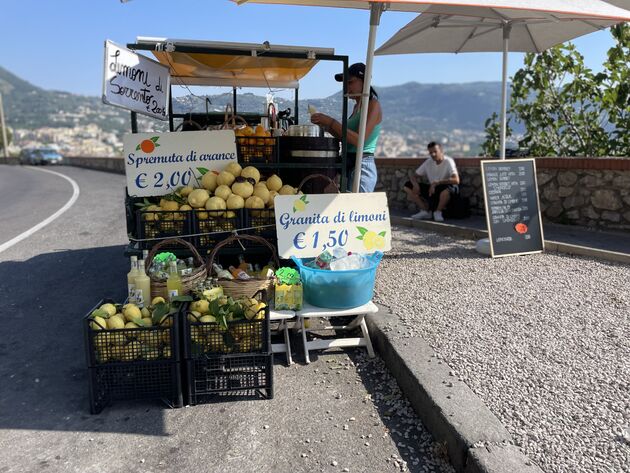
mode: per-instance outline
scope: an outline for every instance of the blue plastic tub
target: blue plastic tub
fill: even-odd
[[[335,271],[316,269],[305,266],[311,259],[291,258],[297,265],[303,282],[304,298],[306,302],[318,307],[336,309],[347,309],[357,307],[368,303],[372,298],[377,268],[383,256],[383,252],[377,252],[366,257],[372,262],[370,267],[358,270]]]

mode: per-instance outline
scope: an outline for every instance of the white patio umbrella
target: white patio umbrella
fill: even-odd
[[[376,51],[375,55],[448,52],[453,53],[476,52],[503,52],[501,119],[501,135],[500,158],[505,159],[508,51],[539,53],[553,46],[586,34],[603,29],[620,22],[629,20],[630,12],[620,9],[602,1],[548,1],[546,11],[537,11],[524,8],[532,2],[516,0],[502,2],[505,6],[501,8],[476,6],[432,5],[399,31]]]
[[[231,0],[239,5],[249,3],[315,6],[363,9],[371,9],[370,24],[366,57],[366,71],[362,96],[363,103],[368,103],[372,74],[372,67],[376,35],[382,12],[386,10],[424,13],[431,7],[474,8],[493,10],[497,16],[507,15],[507,12],[519,13],[523,19],[536,13],[537,17],[560,22],[555,18],[565,15],[581,16],[585,21],[614,23],[630,20],[630,12],[605,3],[599,0],[437,0],[433,1],[411,0]],[[359,188],[368,107],[364,106],[361,110],[353,186],[353,192],[357,192]]]

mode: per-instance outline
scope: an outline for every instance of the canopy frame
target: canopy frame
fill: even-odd
[[[277,51],[270,44],[223,43],[227,46],[232,44],[236,47],[211,47],[209,42],[197,41],[188,41],[187,44],[173,44],[176,52],[235,56],[248,56],[254,54],[271,58],[302,59],[341,62],[344,78],[348,78],[349,56],[335,54],[333,49],[282,46],[291,50]],[[348,98],[347,81],[343,80],[342,113],[341,162],[335,166],[341,175],[341,189],[345,189],[347,180],[347,132]],[[169,39],[163,38],[143,38],[139,37],[136,43],[128,43],[127,47],[132,50],[143,51],[154,51],[168,47]],[[314,163],[276,163],[272,165],[256,165],[260,167],[271,167],[275,169],[290,168],[317,168]],[[170,132],[174,131],[173,118],[184,118],[186,114],[180,116],[173,113],[172,88],[171,80],[170,100],[168,113]],[[299,93],[299,84],[295,85],[295,108],[294,119],[298,122],[299,109],[298,105]],[[138,133],[136,112],[131,112],[132,133]],[[236,86],[233,86],[233,107],[236,112]],[[243,87],[253,87],[244,83]],[[259,85],[258,88],[267,88]],[[212,86],[207,84],[203,86]]]

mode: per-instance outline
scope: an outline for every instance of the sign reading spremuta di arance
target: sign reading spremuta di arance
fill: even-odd
[[[337,194],[281,195],[276,196],[274,202],[279,255],[283,258],[294,256],[302,258],[314,257],[325,251],[338,247],[353,253],[371,253],[376,250],[387,251],[391,249],[391,229],[386,193]]]
[[[123,144],[128,194],[137,197],[166,195],[183,186],[200,187],[201,178],[205,173],[214,171],[221,172],[230,162],[237,162],[237,154],[234,131],[230,130],[220,130],[216,131],[194,131],[174,133],[129,133],[124,135]]]
[[[169,68],[157,62],[107,40],[105,46],[104,70],[102,100],[107,104],[117,106],[162,120],[167,120],[170,89],[170,77]]]

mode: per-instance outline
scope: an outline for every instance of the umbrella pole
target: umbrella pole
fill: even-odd
[[[364,80],[364,85],[361,102],[361,110],[359,128],[359,133],[355,164],[355,171],[352,189],[354,193],[359,192],[361,175],[363,151],[364,146],[369,102],[372,72],[376,35],[381,16],[383,9],[383,4],[379,3],[372,3],[371,6],[369,35],[368,40],[368,47],[366,59],[366,68]]]
[[[505,23],[503,27],[503,53],[502,76],[502,90],[501,113],[501,124],[500,147],[500,159],[506,159],[506,139],[507,117],[506,118],[507,110],[507,86],[509,39],[511,31],[511,23]]]

